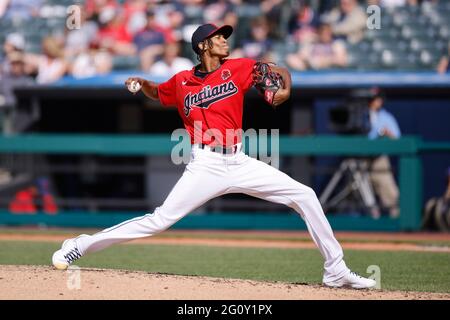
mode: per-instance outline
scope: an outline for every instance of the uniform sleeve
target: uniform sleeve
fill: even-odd
[[[238,67],[240,71],[241,77],[242,75],[241,82],[241,86],[244,92],[244,93],[250,89],[253,84],[252,74],[254,65],[257,61],[252,59],[244,58],[240,59],[239,58],[239,63]]]
[[[158,94],[160,102],[165,106],[175,106],[176,102],[176,75],[175,75],[167,81],[158,85]]]

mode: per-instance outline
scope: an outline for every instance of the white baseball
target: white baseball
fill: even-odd
[[[133,81],[129,84],[128,89],[129,91],[133,93],[134,93],[138,92],[141,88],[141,84],[137,81]]]

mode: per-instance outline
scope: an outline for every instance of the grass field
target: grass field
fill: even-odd
[[[316,249],[250,248],[216,247],[196,245],[182,245],[128,244],[113,247],[84,257],[75,264],[81,267],[91,267],[135,270],[182,275],[199,275],[228,278],[277,281],[292,283],[320,284],[322,275],[322,258]],[[345,250],[346,263],[355,271],[368,277],[367,266],[376,265],[381,268],[381,288],[387,290],[399,290],[450,293],[450,253],[412,252]],[[60,243],[51,242],[12,241],[0,241],[0,264],[49,265],[52,253],[60,247]]]

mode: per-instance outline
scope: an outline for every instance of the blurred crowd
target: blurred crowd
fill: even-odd
[[[229,24],[235,28],[234,37],[230,38],[231,57],[246,57],[285,65],[294,70],[311,70],[344,68],[350,64],[346,45],[359,43],[367,30],[367,5],[375,4],[388,8],[411,6],[436,5],[439,0],[322,0],[260,0],[177,0],[173,1],[151,0],[104,0],[62,1],[65,7],[57,6],[62,2],[55,0],[0,0],[0,21],[2,25],[19,25],[23,27],[5,34],[1,59],[0,77],[10,79],[9,83],[27,83],[33,80],[40,84],[52,83],[65,75],[71,75],[77,78],[106,74],[119,68],[140,70],[153,75],[169,76],[179,71],[192,68],[197,58],[189,48],[190,34],[201,23]],[[56,18],[67,19],[66,7],[75,3],[81,7],[80,28],[71,30],[63,23],[61,27],[39,38],[40,45],[37,50],[30,50],[28,36],[20,31],[28,28],[31,34],[39,33],[39,25],[31,22]],[[444,55],[438,65],[439,72],[448,71],[448,55]]]
[[[286,66],[293,71],[343,69],[350,68],[352,63],[351,47],[361,54],[360,63],[370,63],[370,53],[381,57],[389,63],[389,53],[396,51],[388,44],[383,49],[384,34],[394,41],[403,37],[409,46],[415,45],[417,53],[422,59],[434,49],[434,38],[450,39],[450,19],[444,14],[439,15],[440,5],[450,3],[445,0],[206,0],[0,0],[0,43],[2,47],[0,55],[0,115],[13,120],[1,121],[3,132],[21,131],[11,115],[16,103],[13,88],[36,84],[51,84],[66,76],[81,78],[104,75],[116,70],[138,70],[154,76],[168,77],[182,70],[190,69],[199,62],[190,45],[191,33],[202,23],[227,24],[234,28],[234,34],[229,40],[232,58],[245,57]],[[369,33],[367,8],[371,4],[393,12],[406,9],[412,12],[437,12],[417,22],[418,27],[434,32],[431,36],[425,32],[416,34],[407,21],[398,20],[389,32],[377,35],[380,41],[371,41],[369,46],[365,42]],[[384,206],[391,209],[390,214],[393,218],[398,215],[398,191],[393,178],[387,174],[379,174],[383,170],[389,174],[390,166],[385,156],[374,161],[372,179],[377,186]],[[394,118],[382,109],[383,100],[375,96],[370,105],[370,121],[377,135],[369,134],[371,139],[381,136],[397,138],[401,135]],[[11,212],[37,212],[33,204],[23,207],[22,203],[31,203],[37,195],[42,196],[45,212],[54,213],[58,210],[49,191],[42,186],[41,190],[31,188],[17,194],[10,207]],[[429,65],[442,74],[450,71],[450,45],[446,45],[438,62]],[[66,10],[72,5],[79,5],[79,18],[67,19],[70,15],[78,12]],[[405,50],[400,57],[403,62],[409,60],[410,56]],[[447,29],[439,29],[440,22],[447,23]],[[381,45],[380,51],[369,52]],[[71,29],[73,23],[78,23],[79,27]],[[404,25],[408,27],[398,32]],[[424,41],[420,37],[430,38]]]

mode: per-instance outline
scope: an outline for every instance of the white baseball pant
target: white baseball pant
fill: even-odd
[[[76,239],[78,248],[82,254],[98,251],[117,243],[154,235],[168,228],[192,211],[211,199],[227,193],[242,193],[273,202],[284,204],[295,210],[305,221],[309,232],[325,261],[323,281],[329,282],[340,278],[349,271],[343,259],[343,252],[325,216],[319,201],[314,191],[310,188],[296,181],[284,173],[269,165],[248,156],[240,150],[235,154],[225,155],[212,151],[200,149],[197,145],[192,145],[191,158],[182,176],[173,188],[163,204],[152,213],[129,220],[90,236],[83,236]]]

